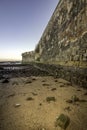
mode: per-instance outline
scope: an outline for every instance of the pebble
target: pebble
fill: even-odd
[[[18,103],[14,105],[16,106],[14,107],[20,107],[22,105]]]

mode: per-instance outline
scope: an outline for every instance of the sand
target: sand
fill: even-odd
[[[0,130],[62,130],[58,125],[56,128],[55,124],[56,118],[62,113],[67,115],[70,119],[70,123],[66,130],[87,130],[87,93],[86,95],[87,90],[84,89],[74,85],[73,86],[68,82],[66,80],[60,79],[54,79],[53,77],[49,76],[40,77],[36,77],[30,76],[32,77],[28,77],[24,78],[22,77],[14,78],[10,78],[10,79],[9,83],[2,83],[2,80],[0,80]],[[70,100],[73,95],[76,95],[80,100],[80,101],[73,103],[69,103],[65,101]],[[54,97],[55,100],[51,101],[47,101],[47,97]]]

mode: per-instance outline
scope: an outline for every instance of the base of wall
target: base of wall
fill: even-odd
[[[54,61],[50,62],[52,61],[46,62],[47,61],[43,62],[36,61],[37,63],[50,64],[60,65],[65,66],[69,66],[76,67],[87,68],[87,62],[86,61],[82,62],[84,61],[55,61],[57,62]]]
[[[40,67],[40,68],[49,72],[49,74],[55,77],[62,78],[70,82],[71,82],[72,85],[75,84],[81,87],[86,88],[87,88],[87,68],[84,67],[84,68],[73,66],[75,67],[71,66],[65,66],[61,65],[47,64],[39,63],[35,63],[36,66]]]

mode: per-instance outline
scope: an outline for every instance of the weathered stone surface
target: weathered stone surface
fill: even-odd
[[[73,84],[77,84],[86,88],[87,88],[87,0],[60,0],[49,22],[44,32],[32,55],[30,57],[31,52],[22,54],[22,59],[24,64],[25,63],[35,61],[35,62],[55,64],[62,65],[57,67],[57,72],[56,74],[56,70],[52,68],[52,70],[48,68],[49,72],[50,70],[50,74],[53,73],[54,73],[56,77],[60,77],[65,79],[69,81]]]
[[[61,114],[56,120],[55,126],[57,127],[58,126],[65,130],[68,126],[70,122],[70,118],[67,116],[63,114]]]
[[[35,58],[35,59],[40,61],[43,62],[48,62],[53,63],[58,62],[56,63],[61,64],[61,62],[63,62],[62,64],[65,65],[64,61],[67,62],[74,61],[70,64],[76,66],[76,65],[80,66],[80,62],[86,62],[87,60],[87,13],[86,0],[82,1],[83,0],[76,0],[72,1],[68,0],[64,1],[65,0],[60,0],[60,1],[55,10],[40,40],[35,50],[36,53]],[[37,56],[38,54],[38,58]],[[75,64],[76,63],[78,64]]]
[[[73,1],[69,0],[63,1],[65,0],[60,0],[49,22],[40,40],[35,49],[35,52],[31,52],[23,53],[22,56],[23,62],[30,62],[35,60],[37,61],[51,63],[56,63],[64,65],[66,64],[66,61],[68,66],[74,65],[75,66],[82,66],[87,65],[87,1],[85,0],[75,0]]]

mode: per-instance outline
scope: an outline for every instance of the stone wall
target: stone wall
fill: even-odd
[[[64,0],[60,0],[60,1],[55,10],[44,32],[35,50],[35,59],[40,61],[43,62],[56,63],[60,64],[73,65],[82,66],[87,65],[87,1],[85,0]]]
[[[33,53],[34,55],[28,52],[29,53],[23,53],[22,56],[23,63],[32,62],[30,61],[40,62],[36,65],[39,67],[43,69],[49,70],[49,73],[55,75],[57,71],[57,76],[61,78],[63,78],[69,81],[73,84],[77,84],[82,87],[87,88],[87,0],[60,0],[44,32]],[[48,63],[52,64],[50,65],[50,67]],[[45,63],[46,64],[41,64],[41,63]],[[47,62],[47,67],[46,65]]]
[[[22,63],[26,63],[33,62],[35,59],[35,52],[33,51],[28,52],[22,53]]]

